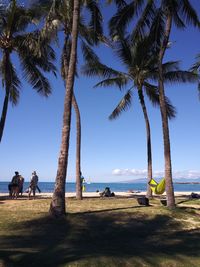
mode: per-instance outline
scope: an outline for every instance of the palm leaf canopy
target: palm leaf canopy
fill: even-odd
[[[5,57],[3,57],[0,66],[1,66],[0,69],[2,80],[2,84],[4,88],[6,83],[9,87],[9,96],[10,102],[14,105],[16,105],[18,103],[19,95],[19,91],[21,87],[21,83],[17,75],[16,69],[15,68],[9,58],[6,63],[5,61]],[[9,73],[6,73],[7,72]]]
[[[44,39],[40,38],[40,33],[37,31],[27,32],[27,29],[31,23],[34,23],[34,19],[38,17],[36,10],[28,9],[22,6],[17,5],[16,1],[13,0],[7,7],[1,10],[0,31],[0,50],[3,55],[14,53],[19,57],[22,69],[22,77],[26,79],[32,86],[35,89],[41,94],[45,96],[49,95],[51,91],[51,87],[48,81],[43,75],[42,71],[48,72],[52,71],[56,75],[56,69],[53,63],[55,59],[55,54],[53,50],[50,46]],[[2,70],[2,77],[3,85],[9,88],[10,99],[15,105],[19,96],[20,83],[17,72],[12,64],[10,55],[7,60],[2,60],[1,66]],[[6,74],[5,70],[9,67],[9,74]]]
[[[189,0],[163,0],[161,4],[161,7],[165,15],[171,14],[173,16],[173,20],[175,24],[178,28],[185,28],[186,24],[196,26],[194,27],[199,27],[200,25],[199,19],[198,15],[196,11],[191,4]]]
[[[127,88],[127,86],[131,87],[122,99],[110,117],[111,119],[116,117],[129,107],[132,100],[132,94],[130,94],[130,90],[137,89],[144,89],[147,96],[154,106],[159,106],[159,90],[156,84],[158,80],[158,70],[157,57],[153,54],[153,49],[149,49],[149,45],[151,48],[151,40],[147,37],[136,42],[132,42],[131,38],[127,37],[126,39],[122,39],[114,43],[114,53],[118,58],[124,67],[125,71],[118,71],[101,63],[97,56],[91,57],[88,62],[82,68],[82,73],[88,76],[96,76],[104,79],[95,85],[95,87],[101,86],[105,87],[110,86],[114,86],[120,89]],[[163,64],[164,81],[172,83],[177,82],[197,82],[198,76],[190,71],[184,71],[180,70],[178,61],[171,61]],[[175,109],[167,97],[165,100],[167,107],[168,118],[173,118],[176,113]],[[87,62],[87,57],[85,59]]]
[[[131,36],[132,36],[132,40],[137,40],[144,36],[147,32],[150,26],[155,15],[154,13],[156,8],[154,2],[156,1],[152,0],[147,1],[141,0],[134,0],[128,2],[130,3],[119,6],[118,5],[118,9],[116,13],[111,19],[109,23],[110,34],[113,38],[122,36],[126,35],[126,30],[129,25],[134,18],[134,27],[132,27],[133,30]]]
[[[32,7],[40,13],[43,9],[43,15],[47,16],[46,17],[46,24],[49,26],[45,28],[48,33],[51,28],[53,32],[58,29],[55,27],[55,19],[59,22],[60,29],[64,31],[65,35],[71,35],[72,28],[73,0],[49,0],[51,1],[43,0],[38,0]],[[103,37],[102,16],[99,7],[98,1],[92,0],[81,0],[81,6],[79,22],[79,36],[84,39],[90,44],[96,44],[106,38]]]

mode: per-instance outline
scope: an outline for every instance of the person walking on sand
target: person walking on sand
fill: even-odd
[[[21,197],[23,193],[23,189],[24,179],[21,174],[20,176],[19,174],[19,193],[21,193]]]
[[[32,174],[29,187],[29,194],[28,192],[29,200],[32,192],[33,192],[33,196],[35,199],[35,193],[38,186],[38,174],[37,176],[36,172],[35,170]]]

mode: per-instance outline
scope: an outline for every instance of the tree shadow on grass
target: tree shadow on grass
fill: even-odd
[[[68,214],[65,219],[53,219],[49,217],[45,217],[23,223],[17,223],[10,227],[16,229],[16,234],[12,236],[1,236],[0,257],[3,266],[9,267],[14,266],[35,266],[44,267],[67,266],[73,263],[82,260],[88,261],[93,258],[106,257],[113,257],[126,260],[133,257],[140,258],[148,266],[157,266],[155,256],[162,256],[171,258],[180,257],[180,255],[198,257],[200,249],[200,231],[194,230],[183,230],[179,223],[168,216],[164,215],[158,215],[153,218],[145,217],[145,215],[127,212],[113,212]]]

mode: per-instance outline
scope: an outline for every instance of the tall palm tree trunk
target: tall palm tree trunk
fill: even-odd
[[[2,112],[1,116],[0,125],[0,142],[1,142],[3,134],[5,124],[8,107],[9,97],[9,92],[10,91],[6,90],[6,94],[4,100]]]
[[[147,142],[147,155],[148,169],[147,186],[147,191],[146,196],[149,197],[147,198],[152,197],[152,192],[151,188],[149,184],[149,182],[152,178],[152,158],[151,141],[151,137],[150,126],[147,112],[146,107],[144,100],[144,95],[143,97],[142,89],[139,89],[138,92],[140,101],[142,108],[145,121],[146,126]]]
[[[74,94],[73,93],[72,100],[72,104],[74,108],[76,116],[76,198],[79,200],[83,199],[82,198],[81,176],[81,140],[81,121],[79,108]]]
[[[81,176],[81,121],[79,108],[74,94],[73,92],[72,99],[72,104],[75,111],[76,117],[76,197],[79,201],[80,200],[82,199],[82,195]],[[66,44],[67,39],[65,37],[64,49],[63,56],[63,60],[64,74],[63,79],[65,76],[65,80],[67,78],[69,69],[69,63],[67,60],[67,55],[66,51],[67,47],[67,42]]]
[[[8,108],[9,99],[10,93],[10,83],[11,77],[8,76],[10,76],[10,72],[9,59],[10,56],[8,51],[5,51],[3,57],[3,61],[5,65],[5,70],[4,77],[6,88],[6,94],[4,100],[2,112],[1,116],[0,125],[0,142],[1,142],[4,130],[5,124]]]
[[[60,153],[58,161],[58,167],[54,190],[52,200],[50,206],[49,213],[56,217],[60,217],[64,216],[66,212],[65,201],[65,187],[67,170],[68,160],[69,140],[70,136],[71,116],[71,109],[72,101],[73,89],[75,74],[75,70],[77,54],[77,50],[78,28],[80,8],[80,0],[74,0],[73,16],[72,35],[72,41],[70,55],[69,69],[66,84],[66,91],[64,103],[63,125],[62,132],[62,137]]]
[[[169,133],[168,120],[165,101],[164,83],[163,74],[162,63],[169,39],[172,23],[172,16],[168,15],[167,17],[165,33],[164,39],[159,54],[159,85],[159,95],[160,107],[162,122],[163,135],[164,145],[165,170],[166,188],[167,202],[167,206],[170,208],[174,208],[175,206],[174,190],[173,186],[172,175],[171,156],[170,147],[170,140]]]

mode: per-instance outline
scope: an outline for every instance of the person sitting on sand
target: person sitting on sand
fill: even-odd
[[[111,193],[109,186],[108,188],[107,186],[101,194],[100,192],[100,196],[105,197],[110,197],[115,196],[114,192]]]

